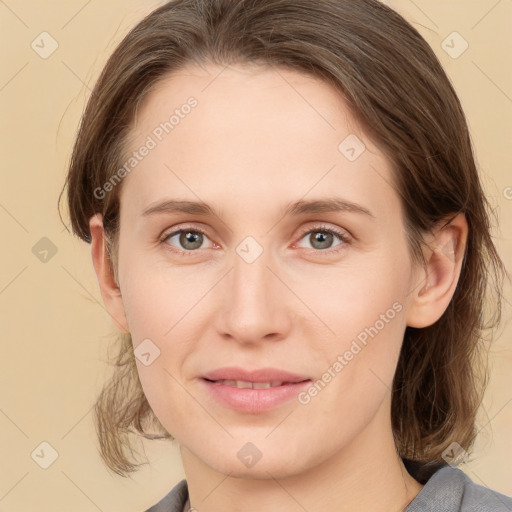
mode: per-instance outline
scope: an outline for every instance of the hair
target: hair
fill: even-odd
[[[116,277],[119,224],[119,198],[122,182],[99,199],[93,192],[110,180],[122,165],[124,151],[140,103],[156,85],[184,66],[210,64],[225,66],[233,64],[269,66],[297,71],[320,79],[336,88],[367,135],[392,163],[394,186],[402,200],[407,240],[412,258],[422,264],[423,235],[448,222],[459,213],[465,214],[469,229],[460,277],[452,299],[442,317],[432,325],[422,329],[407,327],[393,383],[391,413],[392,427],[397,451],[404,459],[428,472],[444,464],[442,453],[454,440],[469,453],[477,434],[476,418],[488,380],[485,333],[499,324],[501,317],[502,283],[505,268],[493,243],[490,218],[495,214],[485,196],[478,175],[467,123],[458,97],[433,50],[413,26],[394,10],[375,0],[173,0],[154,10],[127,34],[109,58],[89,98],[72,151],[65,187],[73,233],[90,243],[89,220],[95,213],[103,214],[106,246],[111,258],[111,269]],[[120,335],[112,378],[98,396],[94,411],[101,456],[109,469],[124,477],[138,467],[132,451],[132,434],[149,439],[173,439],[154,415],[139,383],[130,335]],[[157,433],[147,433],[149,424],[157,427]]]

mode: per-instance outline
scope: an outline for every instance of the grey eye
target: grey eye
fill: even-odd
[[[308,243],[310,244],[310,248],[318,250],[322,250],[329,249],[336,246],[341,244],[345,241],[341,235],[327,229],[321,229],[315,228],[305,233],[301,240],[307,239]],[[338,244],[332,244],[337,237],[340,241]]]
[[[174,238],[178,237],[178,248],[183,250],[192,251],[201,247],[204,241],[206,235],[198,230],[182,229],[168,235],[164,240],[172,245],[176,246],[176,243],[169,242]]]

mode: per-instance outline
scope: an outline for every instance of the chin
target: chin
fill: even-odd
[[[234,478],[265,480],[272,478],[285,478],[294,475],[303,471],[302,465],[297,464],[298,460],[296,456],[292,456],[273,450],[270,456],[265,456],[264,450],[260,454],[248,444],[242,444],[241,449],[237,447],[233,449],[230,447],[213,453],[211,452],[201,458],[203,462],[216,471]],[[304,464],[304,459],[302,455],[299,459]],[[252,452],[253,460],[251,460],[251,453]]]

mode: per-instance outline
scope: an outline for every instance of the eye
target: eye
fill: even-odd
[[[349,235],[344,231],[324,226],[317,226],[301,232],[301,240],[308,236],[309,248],[318,253],[323,252],[330,254],[343,249],[350,241]],[[206,240],[210,240],[202,229],[195,227],[184,227],[165,234],[161,237],[161,242],[169,246],[174,251],[182,255],[188,255],[193,256],[198,249],[204,249],[203,244]],[[332,245],[337,237],[340,241],[337,245]],[[209,248],[220,247],[212,242]],[[330,250],[333,246],[336,249]]]
[[[309,235],[306,239],[309,243],[311,248],[317,252],[321,252],[323,251],[331,253],[343,249],[344,246],[350,242],[350,238],[346,232],[332,228],[328,228],[324,226],[318,226],[309,229],[301,234],[301,240]],[[336,237],[341,241],[333,247],[340,247],[331,251],[330,250],[333,246],[332,244]]]
[[[182,228],[163,235],[162,242],[167,244],[173,247],[173,249],[182,254],[190,254],[201,248],[205,239],[208,239],[206,233],[202,230],[195,227],[193,228]],[[179,244],[177,248],[171,241],[175,238],[175,243]]]

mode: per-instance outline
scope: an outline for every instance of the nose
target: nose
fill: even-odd
[[[256,260],[251,262],[235,252],[233,259],[233,266],[218,286],[216,301],[218,305],[216,320],[216,325],[218,333],[225,338],[229,338],[243,344],[255,344],[265,339],[279,340],[287,337],[292,327],[292,320],[293,295],[280,278],[267,252],[263,251]]]

